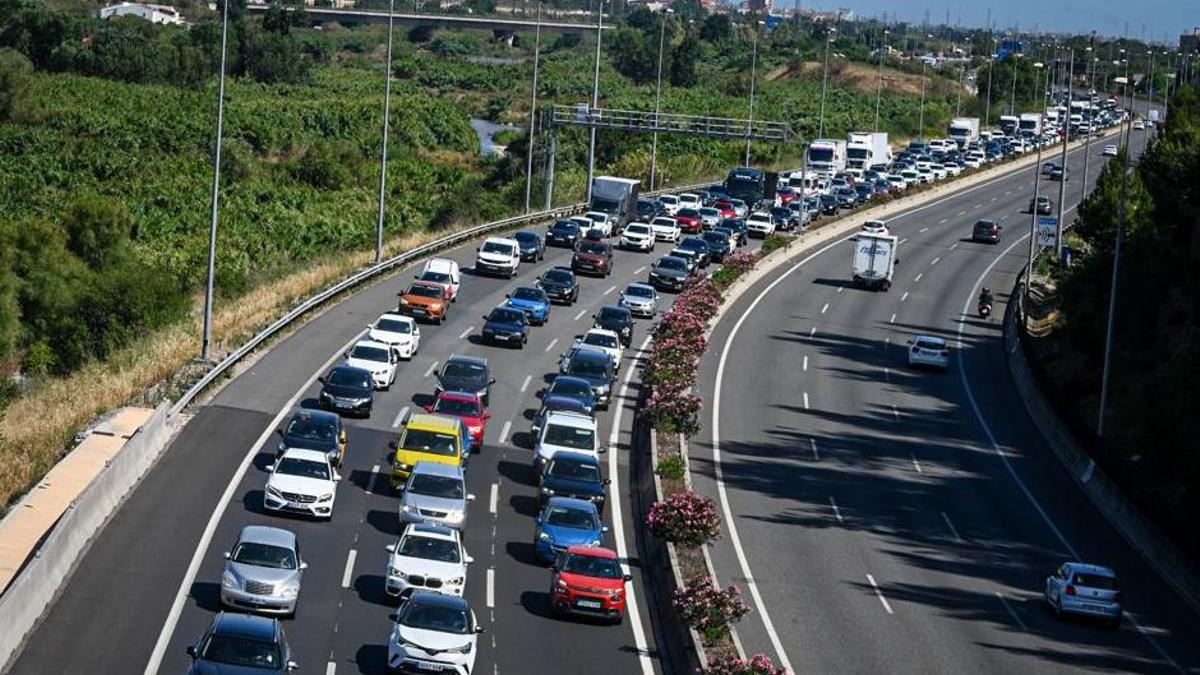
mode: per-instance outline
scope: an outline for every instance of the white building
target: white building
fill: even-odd
[[[117,4],[100,8],[100,19],[108,19],[115,16],[137,16],[153,23],[180,25],[185,25],[185,21],[176,8],[171,6],[153,4],[122,2]]]

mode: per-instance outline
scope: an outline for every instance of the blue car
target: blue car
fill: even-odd
[[[527,230],[522,230],[515,233],[512,238],[518,242],[521,260],[535,262],[543,259],[545,252],[545,244],[543,238],[535,232]]]
[[[485,344],[493,344],[514,345],[521,349],[526,344],[528,336],[528,325],[525,312],[517,309],[501,306],[493,309],[490,314],[482,316],[485,322],[482,329],[482,339]]]
[[[606,500],[607,487],[610,481],[602,476],[599,456],[584,453],[559,451],[543,466],[540,482],[539,503],[543,505],[553,497],[569,497],[590,502],[595,505],[598,511],[602,511]]]
[[[550,308],[550,299],[546,292],[540,288],[523,286],[515,289],[512,293],[507,295],[506,307],[523,311],[532,325],[544,325],[548,319]]]
[[[571,546],[598,546],[602,544],[603,533],[609,528],[601,526],[601,521],[597,507],[589,501],[564,497],[551,497],[537,517],[537,528],[534,539],[534,546],[538,559],[545,563],[552,563]]]
[[[191,675],[255,675],[284,674],[298,669],[298,665],[292,660],[293,654],[278,619],[245,614],[220,612],[212,621],[209,627],[196,644],[187,646],[187,653],[191,658],[191,663],[187,672]]]

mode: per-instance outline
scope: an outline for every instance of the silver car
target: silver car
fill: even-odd
[[[652,318],[658,313],[658,294],[654,287],[647,284],[637,283],[631,283],[620,295],[620,306],[627,308],[633,316]]]
[[[418,462],[413,469],[404,489],[399,510],[401,524],[419,523],[443,526],[459,530],[464,529],[469,501],[474,500],[474,495],[466,493],[465,476],[462,467],[432,462]]]
[[[1076,562],[1062,563],[1046,580],[1044,598],[1058,619],[1067,613],[1103,619],[1111,627],[1117,627],[1120,623],[1122,615],[1121,594],[1114,571],[1106,567]]]
[[[226,563],[222,576],[220,597],[223,605],[231,608],[269,614],[295,615],[303,572],[308,566],[301,558],[296,535],[284,529],[265,526],[247,526],[242,530],[232,551],[225,553]]]

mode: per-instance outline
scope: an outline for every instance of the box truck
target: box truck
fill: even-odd
[[[892,235],[861,232],[857,235],[852,263],[852,279],[855,286],[886,291],[890,288],[895,268],[898,243],[897,237]]]
[[[886,164],[891,162],[891,151],[889,143],[888,134],[884,132],[851,132],[847,135],[846,154],[846,163],[849,168],[865,169],[875,164]]]
[[[630,221],[637,219],[637,204],[641,181],[631,179],[607,176],[600,176],[593,179],[592,196],[589,210],[608,214],[613,225],[612,232],[619,233]]]
[[[948,129],[948,134],[951,139],[957,143],[961,150],[971,143],[978,141],[980,136],[980,120],[976,117],[958,117],[951,120]]]
[[[808,149],[806,160],[807,171],[829,174],[833,174],[844,170],[846,166],[846,141],[837,139],[818,139],[811,142]]]
[[[1040,136],[1042,132],[1042,115],[1039,113],[1022,113],[1019,119],[1019,130],[1022,135],[1029,136]]]
[[[1020,121],[1018,117],[1011,115],[1002,115],[1000,118],[1000,128],[1004,135],[1011,136],[1015,136]]]

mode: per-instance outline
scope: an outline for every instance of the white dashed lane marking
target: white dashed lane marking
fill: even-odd
[[[459,337],[460,340],[466,338],[475,330],[475,326],[470,326],[461,333]]]

